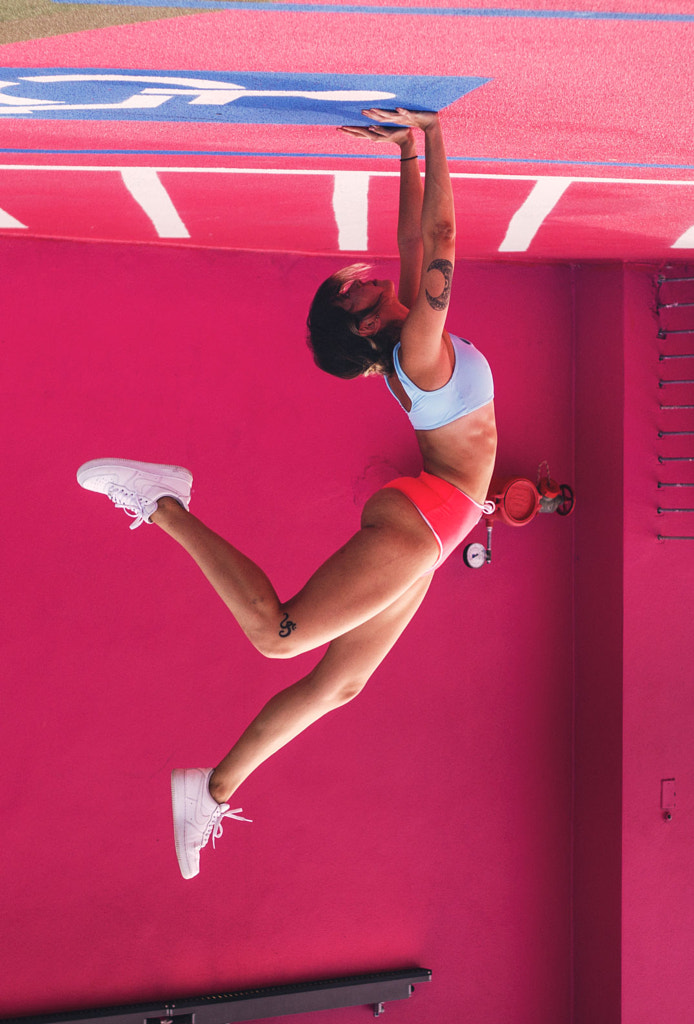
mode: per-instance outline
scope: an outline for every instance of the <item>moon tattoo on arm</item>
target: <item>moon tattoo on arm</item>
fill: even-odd
[[[425,292],[427,300],[432,309],[439,311],[445,310],[448,306],[450,298],[452,276],[453,272],[453,265],[451,261],[443,259],[436,259],[431,262],[427,269],[427,273],[433,270],[439,271],[444,279],[444,288],[438,296],[433,296],[425,287]]]

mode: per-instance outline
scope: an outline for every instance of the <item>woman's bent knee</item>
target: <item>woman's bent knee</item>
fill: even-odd
[[[275,660],[288,660],[313,649],[316,645],[311,643],[307,644],[294,628],[289,630],[285,625],[279,628],[267,627],[253,635],[249,635],[249,639],[258,652],[265,657]]]
[[[258,616],[255,622],[251,625],[246,624],[245,632],[248,639],[258,652],[269,659],[290,659],[310,649],[297,633],[296,623],[292,621],[288,613],[281,607],[276,616]]]
[[[253,645],[260,654],[269,659],[276,660],[287,660],[293,658],[306,651],[306,648],[301,646],[295,642],[283,643],[281,639],[273,636],[265,636],[250,639]]]
[[[337,706],[341,706],[355,699],[362,691],[367,681],[360,681],[356,680],[351,682],[343,684],[336,694]]]
[[[351,677],[327,679],[317,683],[317,694],[320,700],[326,704],[326,710],[336,709],[348,703],[357,697],[365,687],[368,677]]]

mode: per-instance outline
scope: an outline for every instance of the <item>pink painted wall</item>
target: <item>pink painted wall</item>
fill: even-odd
[[[694,403],[694,385],[658,389],[658,379],[692,379],[691,359],[659,363],[659,353],[694,353],[694,334],[657,339],[654,285],[656,269],[670,276],[694,275],[694,268],[681,266],[672,268],[629,268],[625,275],[625,393],[624,676],[623,917],[623,1024],[649,1024],[653,1021],[674,1022],[690,1020],[692,989],[691,943],[694,932],[694,881],[692,873],[694,767],[692,763],[694,652],[694,634],[691,597],[694,580],[694,541],[657,541],[657,534],[694,535],[694,513],[657,515],[658,506],[692,508],[691,488],[658,490],[657,481],[694,482],[693,464],[659,465],[658,455],[694,455],[694,436],[657,439],[658,430],[694,430],[693,411],[659,411],[660,403]],[[677,806],[666,824],[661,807],[661,779],[676,778]],[[662,323],[672,328],[694,328],[692,309],[662,312]],[[662,301],[694,301],[691,283],[678,292],[663,293]]]
[[[694,402],[694,386],[660,391],[658,378],[691,378],[688,361],[659,364],[659,353],[693,352],[692,335],[657,339],[655,279],[662,266],[593,266],[576,267],[576,481],[580,500],[576,513],[576,649],[574,875],[575,1024],[678,1024],[691,1018],[691,937],[694,924],[694,888],[691,869],[692,827],[689,813],[692,787],[691,741],[694,719],[691,684],[694,659],[691,600],[694,571],[694,541],[658,541],[658,534],[693,534],[691,515],[657,516],[657,506],[692,507],[688,489],[659,491],[658,480],[694,482],[691,463],[666,469],[658,463],[658,454],[694,454],[691,436],[658,440],[658,429],[694,430],[692,411],[660,412],[659,402]],[[676,778],[677,806],[666,823],[661,806],[661,781]],[[672,328],[694,327],[694,318],[684,309],[662,315]],[[664,272],[672,277],[693,271],[676,264]],[[691,285],[688,294],[669,294],[665,299],[694,301]]]
[[[320,374],[303,344],[303,320],[314,285],[338,264],[326,259],[6,240],[0,245],[3,315],[0,413],[6,498],[2,532],[8,591],[1,608],[7,688],[1,802],[6,896],[0,926],[4,963],[0,1014],[10,1015],[190,994],[418,964],[433,969],[434,982],[388,1010],[390,1019],[419,1024],[470,1017],[480,1024],[566,1021],[570,1014],[570,905],[573,522],[543,515],[525,529],[496,528],[493,565],[473,573],[455,556],[441,569],[417,618],[360,698],[316,726],[248,781],[239,798],[253,825],[228,826],[214,854],[205,851],[201,876],[186,884],[178,874],[170,833],[169,772],[175,766],[213,763],[263,701],[314,662],[265,662],[244,642],[219,601],[179,550],[149,526],[130,533],[126,518],[73,481],[80,462],[102,454],[182,462],[195,471],[194,510],[262,562],[286,594],[356,527],[364,496],[389,477],[416,469],[419,459],[406,421],[379,381],[341,382]],[[571,280],[568,268],[460,263],[450,323],[484,349],[496,372],[502,472],[534,476],[542,458],[567,482],[573,470]],[[365,1021],[365,1009],[324,1015],[336,1024]]]

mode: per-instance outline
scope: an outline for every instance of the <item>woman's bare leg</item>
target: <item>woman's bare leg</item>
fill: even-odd
[[[334,640],[318,665],[303,679],[279,693],[268,702],[212,774],[209,787],[212,795],[219,803],[227,802],[238,787],[257,767],[326,713],[339,707],[355,697],[390,650],[410,621],[420,604],[429,586],[431,575],[418,581],[387,609],[364,624]]]
[[[234,616],[248,638],[258,650],[270,657],[291,657],[329,642],[376,616],[400,597],[438,558],[438,547],[432,534],[409,499],[393,488],[376,493],[367,503],[362,516],[362,528],[317,570],[298,594],[287,602],[281,602],[267,576],[256,564],[172,500],[163,497],[151,519],[174,539],[191,555]]]

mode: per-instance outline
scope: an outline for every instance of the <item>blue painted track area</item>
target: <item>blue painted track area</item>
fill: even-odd
[[[125,120],[220,122],[248,124],[276,124],[339,125],[346,123],[370,123],[362,114],[362,108],[377,106],[440,110],[450,105],[487,80],[475,77],[355,75],[225,72],[212,75],[208,72],[175,70],[139,70],[59,68],[3,68],[0,89],[0,115],[15,116],[19,114],[32,119]]]

